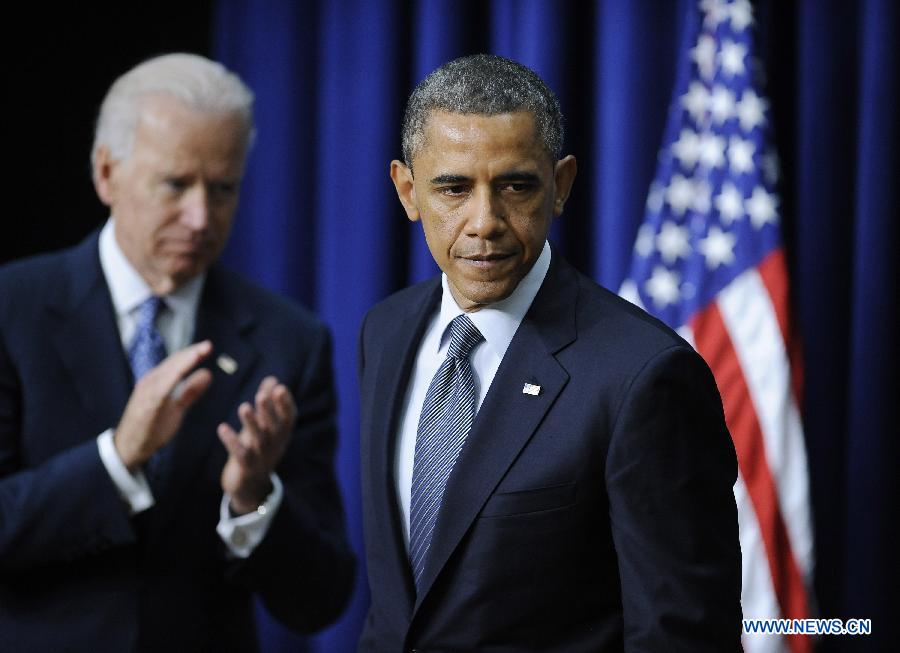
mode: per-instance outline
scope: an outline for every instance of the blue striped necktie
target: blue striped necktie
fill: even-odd
[[[164,301],[158,297],[152,295],[138,307],[138,322],[136,331],[129,348],[128,354],[134,377],[135,383],[167,356],[165,343],[156,326],[156,322],[165,305]]]
[[[417,589],[424,570],[434,528],[447,480],[473,423],[476,406],[476,387],[474,373],[468,357],[472,349],[484,338],[466,314],[461,314],[450,323],[450,342],[446,358],[435,374],[428,389],[419,420],[414,457],[411,493],[409,556]]]
[[[161,312],[165,307],[165,302],[157,296],[151,296],[139,306],[137,329],[129,347],[128,356],[132,369],[135,383],[148,372],[160,363],[167,355],[165,343],[156,326],[156,322]],[[144,469],[151,487],[158,487],[161,482],[165,472],[168,449],[165,447],[157,451],[145,462]]]

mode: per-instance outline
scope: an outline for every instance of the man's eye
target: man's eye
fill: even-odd
[[[228,197],[236,193],[238,186],[236,183],[228,182],[217,182],[210,184],[209,191],[211,194],[219,197]]]
[[[445,186],[440,188],[439,191],[443,194],[451,196],[456,196],[464,194],[467,190],[467,187],[464,185],[453,185],[451,186]]]
[[[187,189],[189,185],[187,181],[183,179],[177,178],[169,178],[164,180],[164,184],[169,191],[176,193],[180,193]]]
[[[533,189],[533,184],[528,183],[524,182],[511,182],[504,184],[500,189],[507,192],[518,193],[524,193],[529,191]]]

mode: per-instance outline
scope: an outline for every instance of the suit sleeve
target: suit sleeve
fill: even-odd
[[[22,390],[19,376],[0,332],[0,577],[24,574],[35,568],[98,555],[112,548],[136,540],[128,513],[100,459],[97,444],[93,438],[58,453],[33,468],[24,468],[22,461]]]
[[[706,652],[740,651],[740,620],[741,565],[736,507],[732,489],[738,473],[734,449],[725,424],[719,395],[712,375],[700,357],[687,347],[677,346],[655,355],[632,380],[615,421],[605,472],[610,501],[610,516],[622,584],[625,651],[665,651]]]
[[[331,366],[331,342],[327,331],[323,326],[317,333],[300,382],[292,389],[299,411],[291,443],[276,471],[284,484],[283,501],[264,539],[247,560],[236,564],[232,576],[233,581],[259,593],[273,615],[300,632],[313,632],[332,622],[342,611],[352,590],[355,577],[355,560],[347,542],[341,498],[335,476],[334,459],[336,446],[335,395]]]

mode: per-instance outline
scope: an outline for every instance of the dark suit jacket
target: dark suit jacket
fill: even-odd
[[[562,652],[655,651],[740,651],[740,555],[733,485],[737,476],[736,460],[713,377],[702,359],[677,335],[661,323],[582,276],[554,253],[547,277],[506,352],[449,479],[432,540],[421,593],[416,597],[402,537],[394,485],[395,434],[412,364],[425,327],[440,298],[440,284],[434,280],[400,291],[371,310],[364,323],[360,340],[362,486],[367,559],[372,602],[359,648],[365,651],[558,651]],[[522,393],[525,382],[541,386],[538,397]]]
[[[195,339],[212,339],[213,359],[226,352],[239,366],[231,376],[210,362],[215,377],[209,392],[191,409],[173,442],[167,476],[155,491],[156,506],[131,518],[100,459],[95,436],[118,423],[133,383],[98,256],[97,233],[74,249],[15,263],[0,269],[0,651],[241,651],[256,650],[251,591],[259,591],[273,614],[296,629],[310,631],[323,626],[338,615],[352,586],[354,563],[345,540],[342,509],[333,471],[335,432],[330,340],[327,329],[308,313],[216,266],[210,269],[198,310]],[[227,420],[238,429],[237,405],[252,398],[262,377],[273,373],[293,391],[299,413],[293,438],[277,471],[285,486],[284,500],[263,542],[246,561],[230,561],[215,529],[222,495],[219,478],[227,455],[216,435],[216,424]]]

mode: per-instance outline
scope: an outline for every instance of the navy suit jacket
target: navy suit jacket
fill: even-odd
[[[307,632],[321,627],[339,614],[353,584],[354,562],[345,539],[342,508],[333,470],[335,431],[330,337],[325,327],[307,312],[215,265],[209,270],[196,320],[196,340],[209,338],[215,347],[211,359],[226,353],[238,363],[232,375],[209,363],[215,377],[209,390],[191,410],[172,442],[166,476],[154,492],[156,506],[130,517],[99,457],[95,436],[118,423],[133,384],[98,255],[96,233],[72,249],[19,262],[0,268],[0,651],[243,651],[256,649],[251,592],[258,591],[272,613],[296,629]],[[238,403],[252,399],[263,376],[274,374],[292,390],[299,409],[295,432],[277,472],[284,484],[284,500],[263,542],[246,561],[231,560],[215,529],[222,495],[219,478],[227,455],[216,434],[217,423],[228,420],[236,429]]]
[[[436,279],[392,295],[368,313],[360,337],[362,483],[367,561],[372,601],[359,648],[364,651],[558,651],[566,653],[624,651],[739,651],[741,567],[736,509],[732,490],[737,474],[735,452],[724,421],[719,394],[709,368],[687,343],[658,321],[579,274],[554,252],[549,273],[507,350],[448,481],[422,580],[423,591],[416,595],[402,537],[394,481],[395,436],[412,366],[425,326],[438,305],[441,289]],[[537,396],[522,393],[525,382],[541,386]]]

